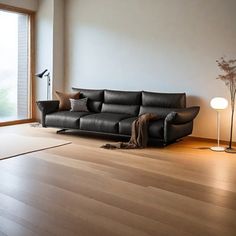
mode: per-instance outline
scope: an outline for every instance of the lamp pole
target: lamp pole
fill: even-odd
[[[217,139],[218,147],[220,147],[220,113],[217,109]]]
[[[47,75],[45,75],[47,78],[47,100],[49,100],[49,90],[51,82],[50,79],[50,73],[49,71]]]
[[[224,151],[225,149],[225,148],[220,146],[220,111],[218,110],[216,110],[217,114],[217,146],[209,148],[213,151],[219,151],[217,152],[221,151]]]

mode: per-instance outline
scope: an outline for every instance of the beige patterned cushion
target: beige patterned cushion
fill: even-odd
[[[87,104],[88,98],[84,98],[82,99],[70,99],[71,106],[71,110],[70,111],[74,112],[78,111],[76,112],[88,112]]]

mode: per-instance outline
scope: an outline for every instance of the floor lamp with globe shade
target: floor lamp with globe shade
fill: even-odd
[[[217,146],[216,146],[209,148],[213,151],[224,151],[225,149],[224,147],[220,146],[220,112],[225,109],[226,109],[228,105],[228,101],[224,98],[220,97],[216,97],[211,100],[210,104],[213,109],[216,110],[217,114]]]

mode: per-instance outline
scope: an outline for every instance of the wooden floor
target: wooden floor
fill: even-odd
[[[144,150],[104,150],[99,147],[107,141],[64,134],[56,135],[54,129],[33,128],[28,125],[20,125],[0,128],[0,133],[17,133],[28,136],[51,137],[73,141],[71,144],[0,161],[0,235],[19,236],[37,235],[44,236],[51,235],[74,236],[134,236],[149,235],[158,236],[164,235],[177,236],[194,235],[198,236],[213,235],[227,236],[236,235],[236,154],[216,153],[207,149],[212,143],[196,141],[188,138],[178,143],[169,146],[163,149],[153,148],[148,148]]]

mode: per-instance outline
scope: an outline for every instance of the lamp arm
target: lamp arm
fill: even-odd
[[[48,70],[49,69],[45,69],[43,72],[35,74],[35,76],[40,77],[38,78],[43,78],[43,77]]]

